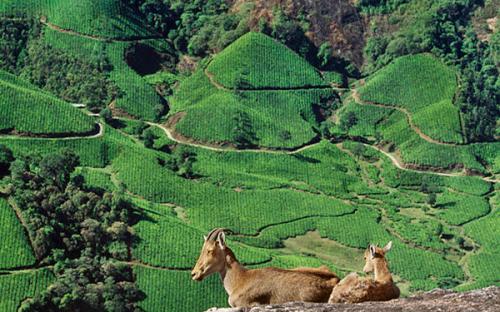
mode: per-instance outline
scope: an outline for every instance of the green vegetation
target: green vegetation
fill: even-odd
[[[12,209],[4,198],[0,198],[0,234],[3,239],[2,247],[0,250],[0,270],[3,269],[22,267],[33,265],[36,260],[31,249],[30,244],[25,234],[22,226],[16,216],[13,209]]]
[[[0,305],[4,311],[15,311],[19,308],[22,301],[28,298],[38,295],[50,285],[54,278],[53,273],[48,269],[41,269],[31,272],[22,272],[18,274],[12,274],[0,275]]]
[[[119,151],[131,143],[132,139],[120,137],[116,130],[105,126],[105,136],[91,139],[86,138],[61,140],[53,139],[31,138],[16,139],[8,138],[0,138],[0,143],[10,148],[16,157],[27,155],[39,154],[44,155],[57,152],[64,149],[69,149],[74,151],[78,154],[82,165],[102,168],[109,164],[112,159],[119,153]]]
[[[96,127],[95,123],[92,119],[68,104],[25,82],[7,73],[0,71],[0,109],[2,113],[0,117],[0,131],[8,132],[14,130],[19,133],[38,134],[75,134],[93,132]]]
[[[490,213],[490,208],[488,202],[483,198],[451,192],[447,192],[438,197],[436,204],[442,211],[438,212],[438,216],[452,225],[460,225]]]
[[[238,12],[229,12],[229,6],[225,0],[211,0],[200,2],[196,0],[164,0],[160,1],[150,0],[127,0],[122,1],[134,9],[136,13],[147,21],[149,26],[171,40],[178,51],[183,54],[188,53],[195,56],[204,56],[208,54],[208,51],[221,50],[237,38],[248,31],[247,19],[250,8],[248,7]]]
[[[408,56],[399,58],[389,65],[378,72],[367,81],[366,86],[360,89],[361,98],[366,101],[401,107],[405,109],[411,114],[411,118],[416,126],[420,128],[422,132],[439,141],[448,142],[463,143],[460,122],[459,110],[452,102],[456,87],[455,73],[430,55],[422,54],[423,55]]]
[[[30,0],[21,2],[13,0],[5,0],[0,5],[0,13],[9,15],[26,14],[32,14],[36,16],[45,16],[49,22],[63,29],[74,31],[79,33],[112,39],[123,39],[150,36],[154,34],[145,27],[145,24],[141,19],[134,15],[132,10],[122,4],[121,0],[105,0],[97,2],[90,0],[77,1],[53,0]]]
[[[123,58],[124,53],[128,46],[126,43],[116,42],[108,46],[109,52],[109,57],[110,61],[113,66],[113,70],[110,74],[110,78],[114,81],[121,91],[120,95],[116,100],[116,107],[121,109],[130,114],[137,117],[151,120],[160,118],[163,111],[162,109],[159,114],[155,109],[158,106],[164,107],[163,100],[145,80],[127,65]]]
[[[327,84],[322,79],[320,73],[305,60],[284,45],[263,34],[251,32],[241,37],[213,58],[206,70],[212,75],[215,81],[230,89],[276,89],[299,88],[324,86]]]
[[[232,90],[220,90],[212,83],[204,70],[200,69],[190,77],[183,80],[170,99],[172,105],[170,115],[182,112],[183,116],[176,125],[175,130],[188,137],[198,141],[221,144],[231,143],[240,147],[257,146],[276,148],[292,148],[304,145],[317,137],[318,120],[322,116],[317,116],[314,110],[319,107],[333,108],[333,101],[336,97],[333,90],[326,88],[309,88],[309,86],[318,86],[315,79],[321,80],[320,74],[297,55],[269,37],[250,32],[214,58],[206,69],[217,79],[219,71],[223,69],[230,85],[236,89]],[[292,59],[283,58],[283,62],[304,67],[300,69],[293,69],[296,73],[290,74],[271,71],[269,66],[257,60],[263,59],[254,53],[266,53],[267,48],[281,55],[289,55]],[[234,86],[232,79],[236,79],[232,68],[244,66],[240,64],[223,64],[228,60],[236,60],[259,66],[248,70],[249,86]],[[265,56],[266,60],[282,70],[289,68],[291,65],[280,64],[282,58]],[[238,51],[245,51],[245,56],[232,55]],[[266,90],[244,91],[249,88],[265,88]],[[263,48],[258,45],[259,40],[264,42],[267,47]],[[301,72],[305,70],[310,72],[315,78]],[[293,88],[293,90],[278,90],[282,88]],[[240,50],[239,45],[244,45],[246,49]],[[303,79],[314,79],[304,83]],[[256,86],[256,82],[264,84]],[[301,63],[295,62],[299,58]]]
[[[112,310],[133,311],[136,307],[136,302],[143,299],[143,294],[135,287],[131,267],[116,260],[129,260],[128,247],[133,238],[133,234],[129,226],[134,218],[134,207],[116,194],[105,193],[100,195],[82,189],[84,182],[81,175],[74,175],[75,168],[79,163],[77,155],[70,151],[65,150],[59,153],[49,154],[43,157],[29,157],[15,160],[12,164],[10,181],[12,185],[11,196],[28,231],[35,255],[40,262],[55,263],[54,269],[55,279],[43,293],[28,299],[22,303],[21,311],[45,311],[49,309],[68,311],[79,309],[91,311],[102,310],[106,307]]]
[[[351,112],[356,116],[357,123],[348,129],[348,133],[355,136],[370,137],[389,145],[389,151],[398,150],[402,161],[406,164],[413,164],[423,167],[453,168],[462,166],[470,170],[485,173],[489,171],[493,173],[500,172],[498,151],[500,143],[479,143],[463,145],[442,145],[429,142],[420,137],[410,126],[404,114],[393,109],[359,104],[352,101],[347,103],[341,112],[341,120]]]
[[[498,184],[491,182],[500,172],[499,142],[492,142],[498,102],[497,57],[494,46],[499,34],[491,34],[488,42],[479,41],[468,20],[477,2],[470,0],[404,0],[356,1],[356,7],[368,22],[365,67],[362,74],[353,66],[361,63],[361,47],[317,29],[338,32],[306,4],[299,10],[282,6],[235,4],[222,0],[147,0],[65,1],[61,0],[23,1],[5,0],[0,5],[0,65],[0,133],[0,161],[0,232],[6,241],[0,252],[0,309],[27,311],[165,311],[201,311],[213,306],[227,306],[227,296],[216,275],[198,284],[188,274],[201,248],[204,234],[215,227],[227,228],[227,242],[246,267],[280,266],[284,268],[326,265],[341,276],[362,269],[364,249],[372,242],[381,245],[393,240],[394,247],[388,258],[396,280],[411,293],[440,287],[464,290],[498,284],[499,233]],[[96,121],[63,101],[86,104],[86,109],[100,112],[105,127],[101,136],[92,136]],[[410,169],[401,171],[380,149],[385,150]],[[356,86],[363,103],[356,103],[356,92],[341,88]],[[55,138],[18,136],[27,132]],[[455,176],[437,174],[438,169]],[[166,133],[174,131],[175,142]]]
[[[134,272],[137,276],[137,285],[146,293],[146,299],[140,303],[140,307],[147,311],[155,312],[166,311],[203,311],[215,306],[227,306],[227,296],[218,276],[212,276],[200,283],[196,283],[191,280],[189,272],[179,271],[173,271],[152,269],[139,266],[134,266]],[[204,298],[201,300],[185,300],[185,298]],[[182,292],[183,296],[179,296]]]
[[[461,289],[472,289],[494,284],[498,285],[498,280],[492,272],[496,272],[499,268],[499,264],[497,260],[500,252],[498,240],[494,239],[500,234],[500,228],[498,225],[498,220],[500,216],[500,212],[498,208],[499,201],[498,192],[492,200],[492,203],[495,210],[487,216],[464,225],[465,233],[481,244],[483,248],[479,251],[471,256],[469,267],[471,274],[475,277],[474,282],[469,285],[461,286]],[[495,190],[498,191],[498,186]]]
[[[399,8],[391,13],[386,20],[391,26],[386,29],[398,29],[395,31],[379,32],[375,30],[384,23],[373,22],[372,28],[377,34],[369,38],[364,50],[367,62],[366,71],[371,72],[389,63],[399,56],[424,52],[431,52],[449,64],[455,66],[461,79],[457,93],[456,102],[464,116],[464,123],[467,141],[474,142],[493,141],[495,130],[499,114],[498,109],[499,96],[498,89],[498,66],[494,65],[497,59],[498,41],[488,41],[480,38],[471,19],[472,15],[484,6],[495,7],[493,3],[471,0],[452,1],[448,0],[422,0],[410,1],[392,0],[390,1],[360,1],[362,7],[373,8],[368,11],[372,13],[387,12],[386,8]],[[484,19],[480,28],[486,28]],[[492,34],[493,38],[498,35]]]
[[[341,73],[333,71],[328,71],[330,72],[323,72],[322,75],[325,81],[326,81],[338,87],[345,87],[347,82],[347,80],[345,76]]]
[[[4,62],[0,63],[0,68],[19,75],[33,84],[50,92],[67,101],[86,104],[90,110],[98,110],[108,103],[116,95],[117,89],[108,79],[108,73],[110,66],[108,60],[101,50],[96,50],[84,55],[77,57],[73,54],[43,42],[41,28],[41,24],[37,21],[25,18],[17,19],[0,19],[0,26],[6,31],[2,35],[1,41],[3,53],[7,56]]]

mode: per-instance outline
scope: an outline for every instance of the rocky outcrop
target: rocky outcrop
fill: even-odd
[[[489,312],[500,311],[500,287],[491,286],[487,288],[466,292],[459,293],[447,290],[437,289],[420,295],[383,302],[369,302],[358,304],[320,304],[295,302],[279,305],[274,305],[262,306],[251,308],[225,308],[221,309],[213,308],[207,311],[214,312],[319,312],[359,312],[363,311],[378,312],[408,311],[413,312],[441,311],[454,312],[471,311]]]

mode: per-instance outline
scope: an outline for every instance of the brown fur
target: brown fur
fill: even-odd
[[[389,243],[386,247],[382,248],[371,246],[365,252],[365,264],[364,271],[367,273],[374,272],[374,278],[369,277],[363,278],[354,273],[349,274],[336,285],[329,299],[329,303],[356,303],[368,301],[385,301],[398,298],[400,294],[400,291],[393,281],[384,254],[390,250],[392,243]]]
[[[293,301],[318,302],[327,302],[330,294],[339,280],[337,276],[324,267],[318,268],[299,268],[292,270],[288,270],[270,267],[259,269],[247,269],[238,261],[231,250],[225,245],[223,233],[215,235],[217,239],[211,240],[210,235],[204,244],[199,258],[192,272],[193,280],[200,280],[213,273],[219,273],[229,298],[229,304],[233,307],[248,307],[263,304],[275,304]]]

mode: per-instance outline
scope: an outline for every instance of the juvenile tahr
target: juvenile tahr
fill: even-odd
[[[294,270],[288,270],[276,268],[247,269],[237,260],[234,254],[226,244],[223,229],[213,229],[206,237],[198,260],[191,273],[193,280],[200,281],[204,278],[214,273],[219,273],[225,289],[229,297],[228,301],[231,307],[248,307],[263,304],[275,304],[293,301],[316,302],[327,302],[332,291],[339,279],[334,273],[323,267],[319,268],[298,268]]]
[[[364,273],[374,272],[374,277],[359,277],[355,272],[348,275],[337,284],[333,290],[328,303],[356,303],[368,301],[385,301],[398,298],[400,294],[400,290],[394,283],[385,258],[386,253],[389,252],[392,246],[392,241],[382,248],[372,245],[364,253],[365,262]]]

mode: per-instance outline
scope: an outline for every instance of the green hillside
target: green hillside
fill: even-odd
[[[113,39],[123,39],[150,36],[154,35],[145,27],[145,23],[126,5],[122,1],[116,0],[102,0],[98,1],[86,0],[28,0],[24,1],[10,0],[6,0],[0,3],[0,13],[8,15],[24,14],[28,13],[33,15],[46,17],[47,22],[63,29],[72,31],[83,34]]]
[[[21,133],[42,134],[74,134],[90,132],[95,130],[96,125],[92,118],[79,111],[68,103],[58,99],[18,78],[0,70],[0,109],[2,113],[0,116],[0,131],[9,131],[14,130]]]
[[[5,269],[28,266],[35,264],[35,258],[29,242],[24,232],[24,228],[16,217],[13,208],[9,205],[5,199],[0,197],[0,235],[4,238],[0,252],[0,270]]]
[[[312,1],[287,1],[287,5],[241,1],[155,0],[2,0],[0,4],[0,78],[0,246],[0,311],[103,311],[188,312],[228,306],[228,295],[217,273],[197,283],[190,275],[208,231],[225,227],[227,243],[239,261],[248,268],[276,266],[286,268],[326,266],[341,278],[353,272],[363,273],[363,253],[370,244],[386,245],[391,240],[393,247],[387,258],[392,276],[403,297],[437,288],[460,291],[499,285],[500,258],[500,142],[490,133],[496,118],[494,106],[497,79],[495,45],[500,37],[484,25],[494,7],[486,0],[483,9],[473,11],[478,2],[439,0],[387,1],[368,5],[362,0],[343,8]],[[367,41],[352,42],[356,30]],[[365,21],[370,29],[352,29]],[[78,109],[66,101],[86,104]],[[481,42],[475,34],[478,28],[482,33]]]
[[[414,123],[427,135],[436,140],[445,142],[464,143],[460,122],[459,109],[452,101],[457,87],[456,76],[453,70],[445,65],[436,58],[427,54],[421,54],[398,58],[393,62],[379,71],[368,79],[365,85],[359,91],[362,99],[368,101],[391,106],[401,107],[409,112]]]
[[[278,89],[314,87],[327,85],[317,70],[301,57],[284,45],[265,35],[258,33],[250,32],[239,38],[218,55],[216,55],[207,68],[207,72],[213,76],[214,80],[227,88],[246,89]]]
[[[248,33],[213,58],[205,70],[201,68],[191,76],[182,81],[170,99],[171,109],[170,116],[182,112],[182,117],[175,127],[175,131],[196,141],[218,144],[234,144],[242,113],[247,118],[250,130],[255,136],[250,145],[274,148],[292,148],[304,145],[317,137],[317,118],[313,107],[324,104],[335,97],[335,91],[326,87],[318,72],[303,59],[281,44],[262,34]],[[251,84],[250,89],[265,88],[261,90],[246,90],[247,87],[232,89],[221,88],[213,79],[228,79],[224,86],[235,87],[231,79],[236,79],[237,72],[246,62],[253,65],[247,69]],[[259,53],[275,53],[275,56],[264,56]]]

